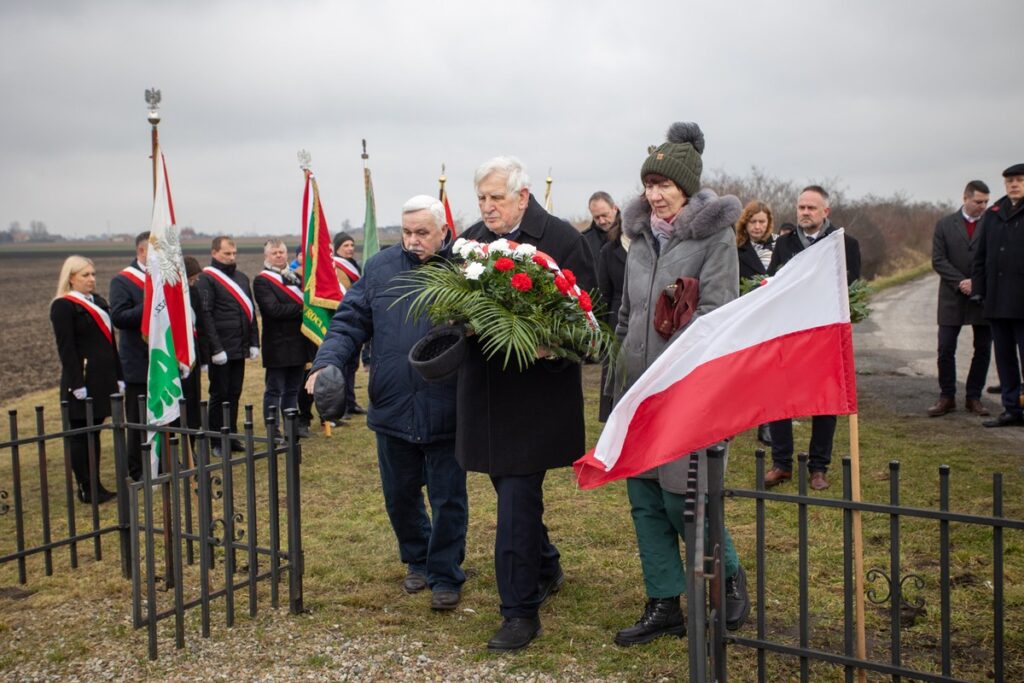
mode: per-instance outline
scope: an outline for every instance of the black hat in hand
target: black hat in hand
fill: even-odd
[[[332,365],[328,365],[317,374],[314,386],[314,399],[316,407],[321,419],[331,421],[340,420],[346,412],[347,404],[345,397],[345,380],[341,369]]]

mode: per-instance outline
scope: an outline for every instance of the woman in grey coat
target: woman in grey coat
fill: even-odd
[[[622,228],[631,241],[626,264],[624,293],[615,330],[623,344],[619,361],[624,367],[625,382],[615,393],[616,402],[667,347],[679,336],[685,326],[665,340],[654,328],[655,305],[660,294],[680,277],[696,278],[700,287],[694,319],[738,297],[738,262],[732,225],[740,215],[741,205],[735,196],[718,197],[711,189],[700,189],[704,138],[696,123],[675,123],[668,130],[668,141],[653,151],[643,165],[640,175],[646,191],[624,209]],[[685,590],[685,573],[679,545],[683,532],[683,506],[688,460],[687,456],[626,480],[648,599],[645,610],[635,625],[617,632],[615,643],[625,646],[648,642],[662,635],[685,635],[685,625],[679,597]],[[727,601],[725,613],[728,629],[738,629],[749,613],[746,580],[730,536],[726,533],[724,553]]]

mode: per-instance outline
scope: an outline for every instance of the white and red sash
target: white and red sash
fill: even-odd
[[[286,284],[283,278],[280,274],[270,270],[264,270],[258,274],[271,282],[298,304],[303,304],[303,294],[301,289],[294,285]]]
[[[73,290],[64,296],[64,298],[84,308],[92,317],[108,341],[113,345],[113,331],[111,319],[107,312],[88,299],[85,294]]]
[[[336,268],[341,270],[348,278],[353,285],[360,279],[359,271],[353,262],[346,258],[335,255],[333,257],[333,261]]]
[[[145,290],[145,282],[146,274],[142,270],[130,265],[122,270],[119,274],[123,276],[141,289]]]
[[[211,276],[215,280],[220,283],[245,311],[251,323],[254,319],[254,312],[253,303],[237,283],[220,270],[212,266],[208,266],[203,269],[203,272]]]

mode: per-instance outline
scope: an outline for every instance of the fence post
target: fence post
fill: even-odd
[[[714,593],[712,603],[718,606],[712,611],[711,628],[711,638],[712,674],[716,683],[727,683],[727,674],[725,640],[726,618],[725,614],[726,602],[724,549],[725,527],[724,490],[723,492],[725,447],[718,445],[707,448],[706,459],[708,513],[708,529],[707,546],[712,549],[711,560],[713,564],[714,578],[711,584]]]
[[[131,535],[129,527],[129,509],[126,426],[125,421],[124,398],[122,394],[111,395],[112,427],[112,436],[115,467],[119,540],[122,574],[127,580],[131,575],[130,559],[131,551]]]
[[[302,576],[304,572],[304,561],[301,538],[301,514],[300,481],[301,447],[298,442],[296,409],[287,409],[285,413],[285,425],[287,433],[286,450],[286,489],[288,516],[288,550],[290,567],[289,576],[289,597],[290,613],[297,614],[304,612],[302,590]]]

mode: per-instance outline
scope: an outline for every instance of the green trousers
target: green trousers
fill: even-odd
[[[686,586],[684,561],[680,551],[680,545],[684,532],[684,496],[663,490],[656,479],[628,478],[627,488],[638,545],[647,596],[651,598],[669,598],[685,594]],[[725,530],[723,554],[726,577],[732,577],[738,572],[740,564],[731,535]],[[705,535],[709,531],[705,522]]]

